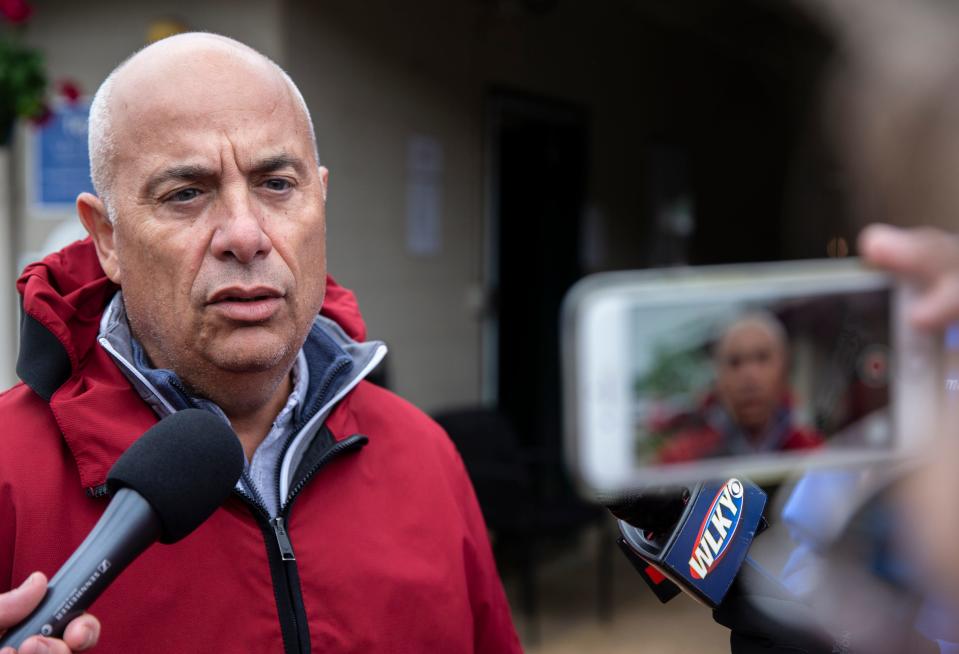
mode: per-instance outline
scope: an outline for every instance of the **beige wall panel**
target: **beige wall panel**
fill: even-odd
[[[639,170],[623,170],[620,163],[639,148],[638,108],[622,101],[622,87],[610,88],[611,79],[634,84],[638,68],[628,12],[618,3],[562,3],[542,17],[524,10],[518,2],[425,1],[417,2],[326,0],[319,2],[288,2],[285,17],[287,60],[313,111],[322,157],[332,172],[329,224],[330,271],[358,294],[373,336],[385,338],[391,346],[390,366],[395,389],[428,410],[481,401],[481,317],[476,305],[484,279],[485,242],[484,153],[484,103],[488,89],[500,86],[582,104],[590,111],[592,141],[589,204],[597,206],[611,227],[608,243],[634,241],[642,199],[635,186]],[[436,256],[417,257],[406,251],[406,141],[414,134],[426,134],[442,142],[445,158],[443,178],[442,249]],[[613,265],[618,257],[613,247],[608,262]]]

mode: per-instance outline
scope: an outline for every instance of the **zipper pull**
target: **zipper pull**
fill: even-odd
[[[295,561],[295,556],[290,539],[285,527],[284,520],[282,517],[277,517],[271,520],[271,524],[273,528],[281,554],[282,561]]]

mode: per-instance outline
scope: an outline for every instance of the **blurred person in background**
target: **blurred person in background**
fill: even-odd
[[[916,461],[862,468],[837,468],[810,472],[791,486],[778,519],[788,532],[789,558],[776,580],[791,596],[770,592],[761,584],[740,586],[741,593],[727,596],[713,617],[731,630],[731,651],[735,654],[802,652],[808,654],[959,654],[959,568],[955,556],[955,543],[959,535],[959,473],[959,448],[947,404],[940,430]],[[871,225],[862,231],[858,245],[866,263],[894,274],[900,282],[913,285],[918,295],[907,317],[916,329],[940,331],[959,320],[959,236],[934,228],[902,229],[885,225]]]
[[[840,59],[827,85],[826,123],[842,164],[843,180],[856,222],[872,223],[860,233],[858,249],[866,264],[890,272],[917,292],[907,317],[914,329],[942,333],[959,319],[959,194],[955,178],[959,152],[959,8],[952,3],[883,0],[808,0],[802,3],[816,12],[839,35]],[[793,590],[838,639],[816,643],[813,637],[801,645],[776,640],[776,634],[758,627],[755,610],[747,609],[742,622],[727,624],[741,636],[742,652],[924,652],[959,653],[959,566],[954,547],[959,537],[959,438],[955,401],[943,387],[945,409],[937,432],[917,463],[899,471],[873,469],[857,473],[861,476],[886,477],[885,520],[852,522],[846,529],[848,542],[854,545],[838,558],[827,548],[811,547],[804,566],[793,568]],[[819,487],[819,502],[804,507],[810,515],[828,513],[825,507],[846,504],[854,511],[863,499],[849,496],[848,485],[837,484],[833,492],[822,487],[822,476],[810,475],[808,480]],[[883,552],[881,570],[869,555],[893,543],[897,546]],[[801,614],[809,608],[791,607],[785,611]],[[946,349],[944,363],[956,355]]]
[[[916,329],[940,332],[959,320],[959,186],[955,183],[959,161],[959,5],[923,0],[905,3],[888,0],[807,0],[803,1],[837,32],[842,44],[841,59],[828,86],[827,119],[842,162],[854,217],[861,223],[889,223],[869,225],[859,236],[859,251],[867,263],[889,272],[918,291],[908,317]],[[946,410],[941,428],[920,469],[903,484],[901,514],[914,560],[931,594],[944,597],[953,626],[959,621],[959,565],[953,547],[959,536],[959,440],[955,399],[943,388]],[[959,643],[959,631],[954,629],[948,639]]]
[[[956,557],[955,544],[959,538],[959,512],[955,509],[959,498],[959,426],[948,419],[956,417],[956,398],[947,397],[945,403],[945,420],[918,472],[910,476],[904,484],[900,512],[906,524],[904,532],[913,536],[910,542],[926,585],[936,594],[945,597],[954,609],[954,623],[959,623],[959,561]],[[866,262],[895,274],[904,281],[917,287],[919,295],[908,317],[917,329],[943,330],[959,320],[959,236],[933,228],[902,229],[886,225],[874,225],[864,230],[860,238],[860,249]],[[959,629],[953,636],[959,643]],[[950,652],[959,652],[958,645]]]

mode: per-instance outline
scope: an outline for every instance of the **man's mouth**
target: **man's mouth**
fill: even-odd
[[[258,296],[250,297],[236,297],[230,296],[217,301],[218,302],[253,302],[265,299],[268,299],[274,296],[263,295]]]
[[[234,286],[221,289],[214,293],[208,301],[207,305],[228,319],[239,322],[254,323],[263,322],[272,318],[281,305],[284,294],[280,291],[271,287],[244,287]]]

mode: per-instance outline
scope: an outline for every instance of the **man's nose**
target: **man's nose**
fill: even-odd
[[[759,375],[759,371],[756,366],[749,364],[743,364],[738,372],[738,381],[741,388],[753,387],[758,383]]]
[[[217,217],[217,224],[211,243],[212,252],[217,258],[224,259],[232,258],[243,264],[249,264],[260,256],[266,256],[272,249],[272,242],[263,225],[263,218],[259,213],[250,193],[244,189],[243,193],[238,191],[223,195],[223,201]]]

